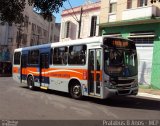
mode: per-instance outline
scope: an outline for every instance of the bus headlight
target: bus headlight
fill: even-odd
[[[137,87],[138,87],[138,80],[137,82],[136,78],[131,86],[132,88]]]
[[[110,88],[111,89],[115,89],[117,87],[108,81],[104,81],[104,87]]]
[[[111,83],[110,84],[109,88],[114,89],[116,89],[116,86]]]
[[[104,83],[104,87],[108,87],[109,85],[109,81],[105,80]]]

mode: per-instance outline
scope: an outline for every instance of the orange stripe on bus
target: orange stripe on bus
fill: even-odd
[[[44,71],[48,73],[47,74],[43,76],[53,77],[60,78],[68,78],[75,77],[80,79],[81,80],[86,80],[87,78],[87,70],[85,69],[57,69],[52,68],[48,69],[47,71]]]
[[[88,76],[88,71],[85,69],[67,69],[63,68],[65,69],[47,68],[49,69],[42,69],[41,71],[41,75],[45,77],[49,77],[64,78],[68,78],[75,77],[80,79],[81,80],[87,80]],[[31,74],[35,76],[39,76],[40,75],[40,71],[36,71],[39,69],[35,68],[29,67],[27,68],[22,68],[22,74],[27,74],[25,75]]]
[[[82,80],[87,80],[88,78],[88,70],[86,69],[65,69],[67,68],[61,69],[53,68],[50,68],[46,69],[41,69],[41,75],[45,77],[63,78],[67,78],[66,79],[74,77],[79,79]],[[26,75],[31,74],[34,76],[40,76],[40,73],[39,68],[33,67],[29,67],[25,68],[22,68],[22,74]],[[98,74],[100,74],[100,81],[102,81],[102,71],[95,71],[95,70],[90,72],[95,75],[94,76],[95,82],[96,80],[97,73]],[[17,72],[18,74],[18,68],[16,67],[14,68],[13,69],[14,73]]]
[[[31,74],[35,76],[39,76],[40,74],[39,68],[33,67],[27,67],[26,69],[26,73],[29,74]]]
[[[13,73],[19,73],[19,67],[13,67]]]

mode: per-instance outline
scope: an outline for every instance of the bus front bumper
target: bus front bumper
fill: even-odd
[[[117,95],[120,96],[133,95],[137,95],[138,93],[138,87],[136,87],[128,89],[121,90],[115,89],[110,89],[106,87],[104,89],[104,99],[110,97]]]

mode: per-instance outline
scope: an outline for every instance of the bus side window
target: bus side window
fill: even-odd
[[[84,64],[86,63],[86,46],[84,44],[83,47],[81,51],[80,58],[80,59],[83,65]]]
[[[73,65],[71,64],[80,65],[84,65],[86,62],[86,45],[76,45],[74,46],[70,46],[69,49],[69,64],[70,64]]]
[[[29,53],[29,64],[37,65],[39,62],[39,50],[31,50]]]
[[[48,54],[41,54],[41,67],[44,68],[49,68],[49,58]]]
[[[51,49],[50,52],[50,64],[54,63],[53,62],[53,49]]]
[[[66,65],[67,64],[68,54],[68,47],[57,47],[59,48],[54,48],[53,57],[53,64],[62,65]]]
[[[27,68],[27,54],[22,54],[22,59],[21,63],[22,61],[21,66],[25,68],[26,66]]]
[[[49,68],[49,58],[48,54],[46,54],[45,61],[45,68]]]

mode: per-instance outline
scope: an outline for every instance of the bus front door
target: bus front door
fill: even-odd
[[[102,53],[101,49],[93,49],[89,50],[89,58],[88,71],[89,69],[88,74],[89,74],[88,77],[89,95],[99,96],[99,97],[101,96],[102,86],[101,87],[102,79],[102,63],[101,61],[102,57]]]
[[[40,87],[44,89],[48,89],[49,81],[48,71],[49,65],[49,54],[47,53],[41,53],[40,56]]]

